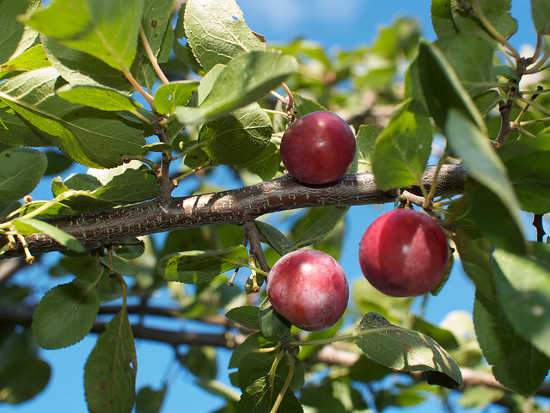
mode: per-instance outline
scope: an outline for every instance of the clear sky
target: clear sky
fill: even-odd
[[[256,31],[265,35],[268,41],[281,42],[300,36],[317,41],[330,48],[347,49],[371,42],[380,26],[390,23],[395,18],[401,16],[416,17],[421,24],[424,36],[430,39],[434,37],[430,22],[429,1],[411,0],[237,0],[243,9],[249,25]],[[83,389],[83,368],[85,361],[95,342],[95,337],[90,337],[67,349],[54,351],[43,351],[43,355],[52,365],[52,378],[46,390],[33,400],[17,407],[0,406],[0,413],[68,412],[73,413],[86,412]],[[221,400],[204,392],[192,384],[194,376],[180,369],[174,377],[163,409],[165,413],[179,412],[208,413],[223,405]],[[439,322],[449,311],[457,309],[471,311],[473,303],[473,288],[466,280],[459,263],[456,263],[449,282],[441,294],[431,299],[428,306],[427,317],[430,321]],[[341,262],[351,280],[361,276],[357,258],[357,246],[365,228],[387,208],[379,206],[351,208],[348,218],[349,222]],[[144,385],[159,386],[172,357],[172,351],[165,346],[146,342],[137,342],[139,371],[137,380],[138,388]],[[514,0],[513,14],[519,21],[519,31],[512,41],[517,47],[534,43],[535,35],[530,18],[529,0]],[[440,412],[444,410],[436,399],[417,407],[398,411],[423,413]],[[47,286],[40,269],[36,268],[20,275],[38,285]],[[227,382],[227,352],[219,351],[219,379]],[[214,181],[219,184],[234,185],[229,175],[221,171],[215,175]],[[35,193],[36,198],[50,197],[45,183]],[[395,412],[399,410],[387,409],[388,413]],[[185,321],[181,326],[185,329]]]

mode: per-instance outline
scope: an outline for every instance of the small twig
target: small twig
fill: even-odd
[[[144,49],[151,64],[155,72],[163,84],[169,84],[170,82],[163,72],[154,53],[152,49],[142,26],[141,25],[139,32],[140,38],[142,42]]]
[[[147,92],[146,92],[143,88],[137,81],[132,74],[128,69],[124,69],[122,72],[123,74],[129,82],[140,95],[149,103],[151,107],[154,107],[154,98]]]
[[[172,180],[175,185],[177,185],[184,179],[191,176],[195,175],[204,170],[212,166],[210,161],[208,163],[193,169],[179,173],[176,175],[171,177]]]
[[[16,236],[22,247],[24,251],[25,257],[25,261],[27,264],[31,264],[35,261],[35,257],[32,255],[30,251],[26,240],[24,236],[18,233]]]
[[[537,236],[537,242],[542,242],[544,241],[544,237],[546,234],[543,224],[543,214],[534,214],[532,224],[535,227]]]
[[[543,37],[541,34],[537,34],[536,44],[534,52],[532,56],[526,59],[525,60],[525,64],[528,66],[536,62],[539,58],[542,51],[543,41]]]
[[[291,355],[287,355],[289,367],[288,365],[288,373],[282,388],[278,394],[276,398],[273,406],[269,413],[277,413],[278,410],[281,404],[294,376],[295,362]]]
[[[446,159],[446,149],[444,149],[442,154],[439,159],[434,173],[434,177],[432,182],[430,185],[430,189],[427,196],[424,199],[424,203],[422,206],[423,208],[428,210],[432,208],[432,202],[435,195],[438,183],[439,174],[444,163]]]
[[[513,122],[511,127],[518,125],[525,114],[528,110],[532,103],[533,102],[538,98],[540,94],[538,93],[533,93],[531,97],[529,102],[527,102],[525,106],[522,108],[520,112],[516,118]],[[538,86],[537,89],[539,92],[543,90],[543,86]]]
[[[499,106],[499,110],[501,118],[501,123],[499,133],[495,139],[494,143],[497,148],[501,146],[505,143],[506,139],[512,130],[510,120],[510,114],[512,106],[512,101],[508,100],[505,102],[500,101]]]
[[[546,70],[547,67],[543,67],[548,59],[550,58],[550,52],[545,52],[543,56],[535,65],[530,68],[529,68],[523,73],[528,74],[532,74],[537,73],[541,71]]]
[[[405,201],[406,203],[416,205],[420,207],[423,207],[425,203],[426,202],[424,197],[422,196],[416,195],[406,190],[403,190],[398,198],[402,201]]]
[[[287,95],[286,108],[287,113],[290,120],[293,121],[295,117],[294,104],[294,97],[292,92],[286,83],[282,82],[282,87],[285,91]]]
[[[251,255],[252,255],[262,271],[269,273],[270,269],[266,258],[263,250],[261,246],[261,237],[259,232],[254,222],[255,221],[249,221],[244,224],[244,228],[245,236],[249,242]]]
[[[160,185],[160,199],[164,202],[170,202],[172,190],[176,187],[175,182],[171,178],[169,174],[170,167],[171,161],[171,156],[168,152],[163,152],[160,167],[157,172],[157,177],[159,181]],[[158,137],[160,142],[167,143],[168,139],[166,135],[166,131],[164,127],[161,123],[162,119],[163,118],[159,117],[156,122],[155,128],[155,132]]]

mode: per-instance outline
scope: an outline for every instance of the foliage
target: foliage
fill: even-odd
[[[509,0],[431,0],[434,42],[423,40],[417,22],[403,17],[382,28],[371,45],[345,51],[328,51],[316,43],[300,38],[285,44],[273,45],[249,27],[236,0],[53,0],[42,6],[38,0],[0,0],[0,270],[4,264],[3,257],[17,250],[32,264],[37,255],[26,241],[48,238],[64,254],[48,268],[53,287],[37,302],[34,283],[0,279],[0,403],[18,404],[34,397],[47,386],[51,370],[36,348],[57,349],[75,344],[90,333],[100,334],[84,368],[85,400],[91,412],[160,412],[171,382],[135,388],[138,362],[133,336],[173,345],[177,362],[196,378],[197,386],[225,400],[220,413],[366,412],[417,405],[429,397],[441,397],[446,404],[449,390],[464,391],[459,402],[466,407],[482,407],[497,402],[510,412],[548,412],[535,396],[550,367],[550,252],[541,222],[550,209],[550,65],[550,6],[547,0],[531,0],[533,23],[538,35],[534,56],[522,56],[508,41],[517,28]],[[79,229],[80,217],[96,217],[96,226],[111,226],[97,211],[123,215],[125,206],[141,204],[167,212],[172,207],[171,192],[184,179],[185,196],[216,192],[207,181],[218,165],[225,165],[245,187],[285,175],[279,154],[281,136],[294,118],[319,110],[337,111],[355,129],[358,153],[349,173],[366,173],[387,196],[416,190],[416,198],[397,196],[394,202],[426,209],[446,230],[456,259],[476,288],[474,314],[449,314],[439,327],[425,320],[416,299],[386,297],[361,279],[353,284],[352,303],[343,320],[325,331],[306,333],[289,324],[264,299],[262,287],[270,267],[281,256],[296,249],[313,247],[339,258],[347,225],[346,214],[353,201],[255,219],[250,205],[240,205],[241,221],[252,220],[252,227],[217,221],[193,228],[174,221],[165,237],[151,235],[146,222],[133,222],[124,240],[98,239]],[[224,328],[217,334],[154,334],[129,314],[149,314],[148,298],[159,291],[170,297],[167,307],[156,311],[174,321],[183,318]],[[435,192],[441,166],[454,166],[467,174],[464,191],[449,197]],[[231,388],[219,381],[215,346],[231,349]],[[463,380],[464,367],[484,378],[490,370],[502,387]],[[237,201],[217,194],[200,198],[191,208],[206,208],[221,196],[224,207]],[[51,187],[52,200],[34,200],[28,195],[41,183]],[[526,214],[535,214],[537,242],[527,239]],[[423,179],[429,160],[439,162],[429,186]],[[114,317],[102,324],[95,319],[110,307]],[[60,228],[59,219],[69,216],[72,227]],[[310,206],[309,199],[299,199],[293,207]],[[438,153],[431,150],[441,141],[446,146]],[[140,308],[126,304],[139,296]],[[325,351],[344,355],[330,359]],[[32,320],[24,313],[34,308]]]

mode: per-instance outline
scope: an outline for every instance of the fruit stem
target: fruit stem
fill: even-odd
[[[164,73],[159,65],[157,58],[154,53],[151,47],[144,30],[142,26],[140,26],[139,33],[144,49],[149,60],[156,74],[163,84],[169,84],[170,82]]]
[[[270,409],[270,413],[277,413],[278,410],[290,385],[294,375],[295,365],[295,361],[291,356],[287,354],[288,361],[289,367],[288,373],[282,388],[280,392],[279,392],[271,410]]]

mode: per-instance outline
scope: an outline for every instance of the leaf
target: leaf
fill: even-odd
[[[419,50],[418,61],[418,71],[423,94],[431,115],[434,119],[438,127],[442,130],[446,130],[448,123],[448,116],[451,111],[457,111],[475,125],[484,134],[486,130],[482,117],[472,100],[462,85],[458,76],[442,53],[436,46],[429,44],[425,42],[421,42]]]
[[[517,233],[523,234],[523,229],[519,215],[519,203],[516,198],[513,188],[509,181],[505,167],[492,148],[487,137],[473,124],[459,112],[451,110],[446,127],[446,133],[450,145],[455,152],[462,158],[469,175],[475,179],[497,196],[506,208],[513,219]],[[525,246],[518,242],[517,248],[521,250]],[[476,203],[476,208],[480,207]]]
[[[154,97],[154,106],[158,113],[165,114],[173,114],[177,106],[183,106],[187,104],[191,97],[193,92],[197,89],[199,82],[194,80],[187,80],[183,81],[179,81],[160,86],[156,91]]]
[[[28,0],[20,0],[16,1],[10,0],[0,0],[0,64],[9,61],[22,53],[26,49],[32,45],[36,37],[36,33],[31,31],[27,28],[16,18],[26,12],[28,8],[32,3]]]
[[[49,291],[42,299],[33,314],[32,330],[34,336],[41,347],[48,349],[58,349],[72,345],[80,341],[90,332],[99,310],[100,301],[94,285],[75,280],[69,283],[57,286]]]
[[[459,401],[460,406],[471,409],[474,408],[483,408],[486,406],[496,402],[504,397],[504,391],[502,390],[489,388],[482,386],[476,386],[465,389]]]
[[[550,5],[547,1],[543,0],[531,0],[532,17],[538,34],[543,35],[550,35]]]
[[[186,5],[184,20],[185,33],[194,55],[204,69],[209,70],[218,63],[224,64],[239,54],[254,50],[265,50],[265,45],[250,29],[244,20],[242,11],[234,0],[189,0]]]
[[[81,243],[76,238],[53,225],[45,222],[34,219],[25,219],[21,218],[13,221],[13,224],[18,232],[23,235],[31,235],[37,233],[41,233],[46,234],[52,238],[61,245],[69,250],[76,252],[84,252],[85,250]]]
[[[50,64],[45,53],[44,48],[40,43],[31,47],[19,55],[9,60],[3,64],[0,64],[0,77],[4,76],[9,73],[34,70],[44,67],[50,66]]]
[[[164,278],[168,281],[176,281],[180,282],[202,284],[210,281],[216,276],[246,263],[248,258],[248,252],[244,246],[240,245],[239,246],[218,250],[194,251],[187,251],[170,255],[163,258],[159,264]]]
[[[149,170],[143,169],[135,169],[127,168],[124,173],[115,176],[105,185],[93,191],[92,195],[98,199],[112,203],[132,203],[154,198],[159,194],[160,190],[159,184],[157,179]]]
[[[357,144],[358,164],[358,172],[372,172],[372,164],[376,140],[381,131],[381,129],[375,126],[369,125],[361,125],[358,130],[356,140]]]
[[[308,210],[305,215],[300,218],[294,225],[291,232],[295,250],[314,243],[323,239],[335,228],[338,223],[345,215],[349,208],[333,207],[325,207],[323,208],[313,208]]]
[[[53,144],[49,139],[22,119],[10,109],[8,108],[4,110],[0,109],[0,144],[28,146],[52,146]]]
[[[387,320],[375,313],[369,313],[362,319],[358,329],[358,334],[362,334],[355,340],[357,344],[367,357],[380,364],[393,369],[412,372],[423,372],[429,384],[437,384],[450,388],[458,388],[462,383],[462,379],[460,369],[446,351],[436,342],[431,338],[420,333],[390,324]]]
[[[489,35],[486,33],[472,13],[471,1],[461,3],[454,0],[432,0],[432,6],[431,10],[433,27],[439,38],[456,35],[458,33],[462,33],[479,36],[482,35],[489,39]],[[509,37],[514,34],[517,28],[517,22],[510,16],[511,0],[480,0],[479,2],[485,16],[500,33],[505,37]]]
[[[248,305],[244,306],[233,308],[226,313],[225,316],[232,321],[252,330],[260,330],[259,321],[259,317],[260,313],[258,307]]]
[[[537,389],[543,381],[550,366],[547,358],[526,341],[514,332],[497,302],[491,302],[489,306],[483,303],[480,299],[476,299],[474,307],[474,321],[477,338],[486,359],[492,366],[493,375],[505,386],[524,395],[530,395]],[[507,302],[505,306],[512,304]]]
[[[372,164],[377,186],[384,190],[395,188],[405,187],[419,182],[431,152],[432,130],[429,119],[424,115],[420,114],[409,102],[404,105],[392,118],[389,124],[376,138],[373,155]]]
[[[47,6],[36,10],[24,17],[23,22],[29,26],[69,47],[92,55],[100,59],[112,67],[121,70],[128,70],[131,66],[136,55],[138,34],[144,5],[144,0],[98,0],[91,2],[84,0],[55,0]]]
[[[140,389],[137,394],[136,399],[136,413],[160,413],[166,396],[167,388],[165,385],[161,389],[157,390],[149,386],[145,386]]]
[[[135,111],[136,107],[129,96],[116,90],[98,86],[90,85],[80,85],[76,86],[66,85],[56,91],[57,95],[71,103],[90,107],[104,111]]]
[[[217,367],[216,350],[212,347],[191,346],[190,350],[185,354],[180,357],[180,360],[191,373],[201,379],[206,380],[214,379],[217,375]]]
[[[174,0],[145,0],[142,20],[142,24],[144,31],[154,55],[158,57],[164,40],[167,35],[167,31],[172,31],[172,30],[169,24],[171,15],[174,7]]]
[[[259,317],[259,323],[261,332],[264,337],[268,339],[285,340],[290,337],[290,324],[284,317],[279,314],[270,306],[267,307],[260,310]]]
[[[270,245],[281,256],[293,250],[293,243],[282,233],[275,227],[267,223],[261,221],[255,220],[254,222],[262,237],[262,240]]]
[[[376,289],[369,283],[364,281],[364,279],[359,279],[354,282],[351,293],[354,304],[361,313],[365,313],[374,312],[379,313],[393,323],[400,323],[411,313],[412,298],[393,297],[385,295]]]
[[[62,78],[72,85],[91,85],[109,87],[117,90],[130,91],[132,87],[122,73],[108,65],[102,61],[88,54],[65,46],[51,38],[42,37],[42,41],[49,61],[58,71]]]
[[[294,98],[295,108],[298,117],[302,117],[310,113],[317,111],[327,111],[327,108],[317,102],[313,99],[304,96],[299,94],[294,94]]]
[[[498,297],[504,312],[517,333],[530,342],[540,351],[550,358],[550,351],[548,344],[550,337],[550,324],[547,316],[550,312],[550,273],[548,269],[550,262],[550,246],[540,243],[531,243],[531,256],[526,256],[498,249],[493,253],[497,292]]]
[[[206,144],[201,148],[208,156],[213,164],[225,164],[237,167],[245,167],[257,161],[257,157],[268,147],[273,131],[270,118],[256,102],[241,109],[236,110],[232,114],[206,124],[201,128],[199,137],[200,141]]]
[[[137,362],[133,335],[126,311],[124,307],[107,325],[105,330],[98,339],[85,365],[84,380],[86,400],[89,410],[93,412],[112,413],[130,413],[134,404],[135,394],[135,383],[137,367]]]
[[[61,99],[54,94],[54,89],[58,74],[54,68],[43,68],[13,77],[0,86],[0,99],[10,106],[16,113],[42,132],[49,134],[50,141],[58,146],[75,161],[88,166],[103,167],[111,167],[121,164],[123,155],[141,155],[143,151],[142,146],[145,142],[142,131],[128,124],[118,117],[107,113],[72,105]]]
[[[234,58],[222,69],[213,86],[211,91],[198,108],[178,107],[175,112],[179,121],[184,124],[190,124],[203,123],[220,117],[234,110],[252,103],[259,99],[276,87],[297,69],[297,62],[293,57],[282,55],[276,52],[251,51],[253,52],[243,53]]]
[[[444,348],[449,351],[451,350],[455,350],[459,347],[459,343],[457,339],[454,335],[452,331],[435,325],[420,317],[414,315],[414,320],[411,328],[428,336],[432,338]]]
[[[47,166],[47,157],[42,153],[34,150],[23,148],[12,148],[0,152],[0,198],[4,201],[14,201],[19,199],[33,190],[39,182],[46,170]]]
[[[45,389],[51,377],[51,369],[48,363],[35,356],[31,356],[17,361],[0,370],[0,401],[4,403],[13,404],[18,404],[30,400]]]

